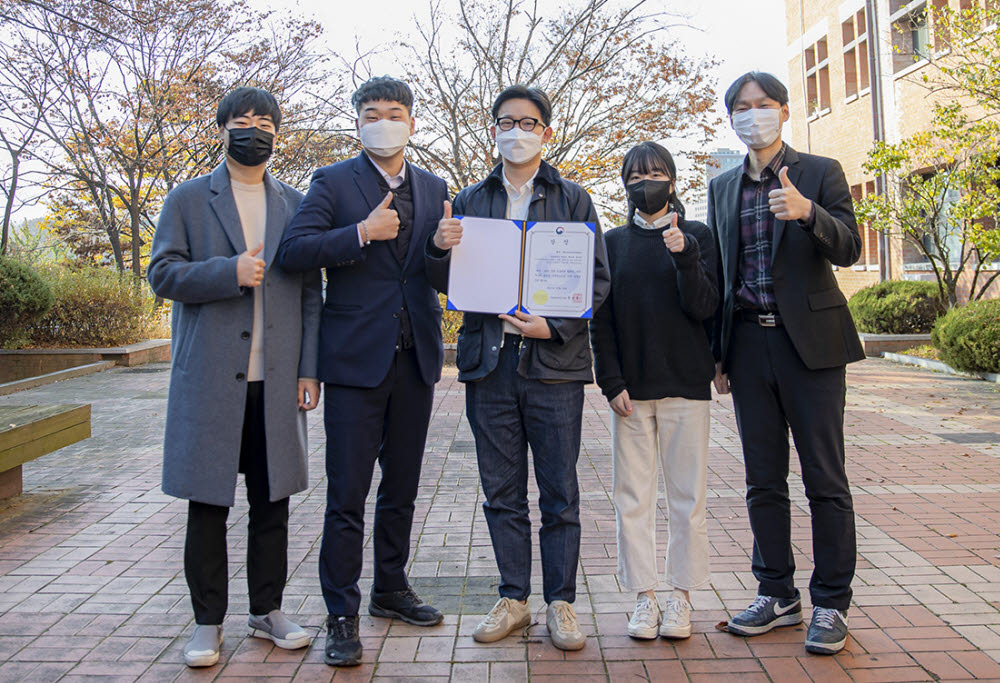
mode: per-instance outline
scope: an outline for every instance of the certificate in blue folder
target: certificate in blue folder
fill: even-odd
[[[513,313],[518,310],[545,317],[591,318],[596,227],[593,223],[573,222],[538,222],[456,216],[461,219],[463,229],[462,242],[452,248],[447,309],[483,313]]]

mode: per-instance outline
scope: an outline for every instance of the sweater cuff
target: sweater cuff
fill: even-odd
[[[601,385],[602,392],[608,401],[610,401],[627,389],[627,385],[622,378],[616,378],[609,384]]]
[[[676,253],[672,253],[676,264],[678,268],[688,268],[692,267],[698,263],[700,259],[700,246],[696,238],[689,233],[684,232],[685,246],[681,252]]]

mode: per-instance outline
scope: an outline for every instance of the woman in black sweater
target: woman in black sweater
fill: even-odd
[[[716,251],[712,234],[704,224],[684,219],[684,210],[676,194],[676,166],[668,151],[654,142],[643,142],[627,152],[621,173],[629,199],[628,223],[605,234],[612,285],[610,294],[591,322],[591,335],[598,383],[610,404],[613,458],[613,495],[617,521],[618,577],[623,586],[638,593],[636,607],[628,626],[628,634],[637,638],[687,638],[691,632],[689,591],[709,584],[706,494],[710,385],[715,373],[707,328],[719,300],[715,272]],[[657,461],[663,468],[669,514],[669,534],[665,577],[672,590],[661,617],[654,590],[659,586],[656,555]]]

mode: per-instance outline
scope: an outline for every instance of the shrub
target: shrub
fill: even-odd
[[[447,310],[446,305],[446,296],[439,293],[439,300],[443,310],[442,321],[442,331],[443,343],[457,343],[458,331],[462,324],[463,314],[460,312]]]
[[[143,339],[150,320],[149,306],[143,282],[129,275],[98,268],[86,268],[78,270],[60,268],[49,270],[47,274],[55,296],[55,302],[50,311],[31,327],[31,342],[38,346],[53,346],[110,347],[133,343]]]
[[[861,289],[851,297],[848,305],[859,331],[869,333],[893,334],[926,333],[930,331],[935,321],[947,309],[940,298],[937,283],[927,282],[892,280]]]
[[[42,276],[30,267],[15,260],[0,257],[0,347],[14,346],[26,338],[26,328],[50,309],[53,303],[53,292]]]
[[[1000,299],[975,301],[963,307],[953,309],[939,319],[932,331],[932,342],[939,350],[941,360],[957,370],[969,372],[985,372],[1000,373]]]

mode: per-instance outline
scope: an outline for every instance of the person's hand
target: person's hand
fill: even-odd
[[[551,338],[551,331],[545,318],[541,316],[531,315],[518,310],[514,316],[506,314],[500,314],[499,317],[517,327],[521,335],[528,338],[547,339]]]
[[[730,386],[728,376],[728,374],[723,373],[721,367],[721,363],[716,363],[716,371],[713,383],[718,394],[723,395],[730,393]]]
[[[375,207],[363,222],[369,241],[390,240],[396,238],[399,228],[399,219],[396,211],[388,208],[393,198],[393,193],[389,191],[379,205]]]
[[[263,242],[260,242],[254,249],[246,251],[239,255],[237,263],[237,275],[238,285],[242,287],[256,287],[260,285],[264,276],[266,264],[264,260],[256,257],[263,249]]]
[[[686,245],[684,235],[677,226],[678,216],[675,211],[671,214],[671,227],[663,231],[662,235],[665,245],[670,252],[677,253],[683,251]]]
[[[627,390],[624,390],[614,398],[609,401],[611,409],[617,414],[623,417],[629,417],[633,411],[633,407]]]
[[[320,395],[320,384],[318,380],[312,379],[299,379],[297,388],[298,394],[298,408],[306,412],[312,410],[318,406]]]
[[[444,250],[448,250],[457,245],[461,242],[462,234],[462,227],[460,219],[452,218],[452,208],[450,202],[445,199],[443,218],[438,222],[438,227],[433,237],[433,243],[439,249]]]
[[[779,179],[781,183],[780,189],[772,190],[769,194],[770,211],[780,220],[801,220],[809,217],[812,210],[812,201],[804,197],[791,182],[788,178],[788,166],[780,168]]]

